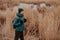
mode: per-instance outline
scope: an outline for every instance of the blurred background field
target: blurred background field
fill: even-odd
[[[15,18],[17,11],[18,8],[23,8],[25,13],[24,12],[24,16],[27,20],[27,22],[25,24],[24,36],[25,40],[60,40],[60,0],[0,0],[0,40],[14,40],[14,36],[16,36],[14,34],[15,30],[13,28],[12,24],[12,20]]]

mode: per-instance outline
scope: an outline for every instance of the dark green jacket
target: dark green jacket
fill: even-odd
[[[16,17],[13,22],[13,27],[14,27],[16,31],[23,31],[24,29],[24,24],[26,21],[26,20],[22,14],[17,13]]]

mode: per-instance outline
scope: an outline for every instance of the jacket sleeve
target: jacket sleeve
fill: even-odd
[[[14,19],[13,24],[15,28],[20,25],[20,23],[19,19],[15,18],[17,19]]]

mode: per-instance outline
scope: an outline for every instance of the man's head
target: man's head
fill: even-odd
[[[25,11],[21,8],[19,8],[18,11],[18,13],[23,14],[24,12]]]

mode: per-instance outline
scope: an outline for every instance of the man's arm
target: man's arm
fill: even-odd
[[[15,18],[17,19],[14,19],[13,24],[14,28],[15,28],[20,25],[19,19]]]
[[[14,21],[15,26],[16,25],[19,25],[20,24],[19,19],[16,18]]]

